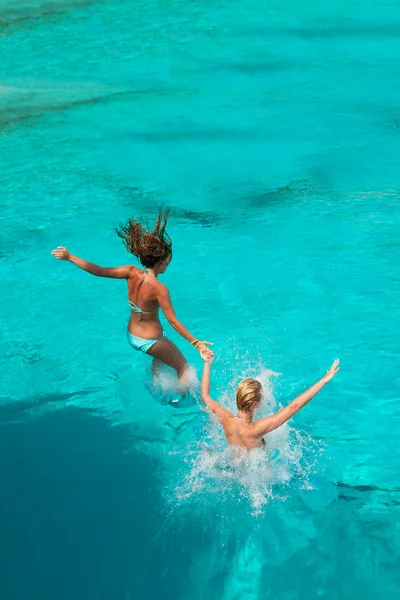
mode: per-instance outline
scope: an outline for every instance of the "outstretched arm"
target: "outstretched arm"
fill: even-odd
[[[230,414],[228,410],[222,407],[215,401],[210,397],[210,378],[211,360],[204,361],[202,378],[201,383],[201,399],[204,404],[214,413],[220,418],[222,418]]]
[[[72,254],[71,255],[65,247],[59,246],[51,252],[57,259],[69,261],[71,262],[80,268],[96,276],[103,277],[112,278],[127,279],[129,276],[132,269],[131,265],[113,268],[105,268],[84,260]]]
[[[213,355],[211,350],[206,346],[213,344],[210,342],[199,342],[184,326],[177,318],[175,312],[170,296],[168,288],[165,285],[159,284],[157,292],[157,300],[161,309],[171,326],[183,337],[192,344],[195,344],[196,349],[199,351],[203,359],[209,357],[210,359]]]
[[[274,430],[283,424],[299,411],[318,394],[325,384],[329,382],[339,370],[339,360],[335,360],[331,367],[327,372],[325,376],[303,393],[293,400],[290,404],[271,416],[259,420],[254,423],[254,431],[257,436],[262,436]]]

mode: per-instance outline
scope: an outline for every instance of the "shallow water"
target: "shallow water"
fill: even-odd
[[[399,596],[399,393],[398,358],[400,284],[398,203],[400,10],[395,3],[349,2],[322,3],[200,2],[57,1],[39,2],[0,2],[2,36],[0,94],[2,232],[0,254],[2,498],[1,523],[2,596],[8,600],[32,598],[65,600],[155,598],[224,600],[390,598]],[[154,215],[156,204],[170,204],[174,259],[165,277],[180,318],[197,336],[215,341],[213,392],[227,406],[233,406],[235,384],[244,376],[259,376],[268,391],[265,413],[283,404],[322,375],[335,357],[341,358],[341,372],[302,413],[268,439],[267,460],[256,453],[247,465],[230,461],[218,426],[193,400],[176,407],[172,391],[163,396],[150,393],[147,358],[134,353],[126,342],[127,305],[124,283],[93,278],[51,257],[50,250],[61,243],[78,255],[107,266],[130,262],[112,228],[132,213]],[[201,365],[196,353],[167,328],[199,373]]]

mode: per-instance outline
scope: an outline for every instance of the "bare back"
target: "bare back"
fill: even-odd
[[[160,285],[161,285],[153,275],[133,266],[128,279],[127,278],[128,292],[128,301],[132,302],[141,312],[137,312],[131,311],[131,315],[128,327],[129,332],[138,337],[146,339],[154,339],[160,337],[163,331],[159,317],[159,306],[157,300],[157,291]]]
[[[247,422],[234,415],[229,410],[224,410],[224,414],[219,416],[228,445],[232,445],[249,450],[265,445],[265,442],[262,436],[256,434],[255,427],[254,428],[255,423],[251,422]]]

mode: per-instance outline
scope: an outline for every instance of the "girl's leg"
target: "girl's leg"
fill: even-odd
[[[182,353],[180,351],[168,338],[162,336],[146,353],[153,357],[153,373],[157,371],[158,367],[157,362],[161,361],[163,363],[175,369],[179,380],[183,381],[186,377],[188,370],[188,364]]]
[[[153,378],[154,381],[157,376],[158,376],[161,370],[161,367],[163,363],[158,359],[153,357],[151,369]]]

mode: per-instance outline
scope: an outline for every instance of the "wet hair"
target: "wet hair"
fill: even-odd
[[[240,382],[237,388],[236,393],[236,401],[238,410],[245,412],[251,412],[254,403],[260,404],[263,396],[263,391],[262,384],[258,380],[247,378]]]
[[[171,239],[165,231],[169,214],[169,209],[163,210],[159,208],[159,213],[153,230],[150,229],[146,220],[138,219],[135,217],[129,219],[126,224],[120,224],[119,228],[115,229],[116,233],[123,241],[126,248],[129,253],[137,257],[143,266],[149,268],[154,267],[157,263],[162,262],[172,255],[172,243]]]

